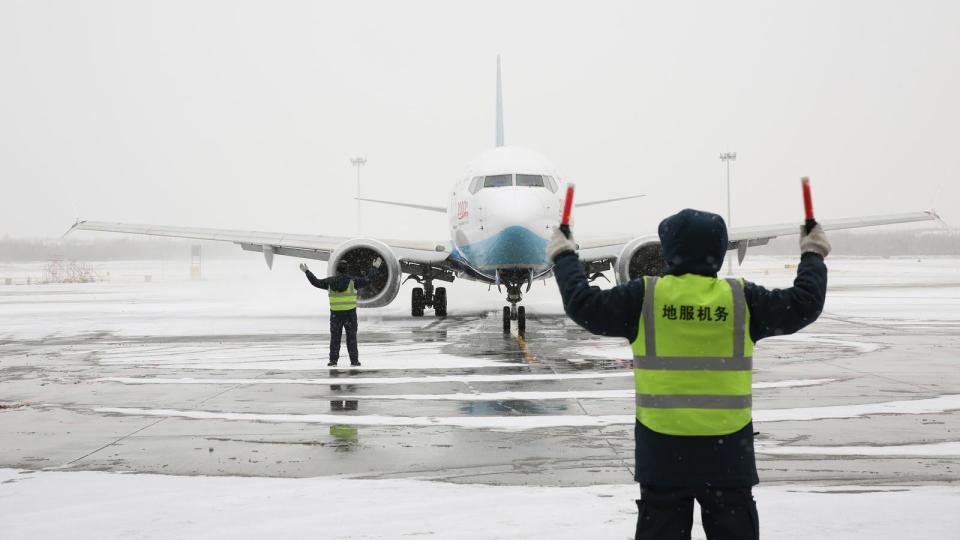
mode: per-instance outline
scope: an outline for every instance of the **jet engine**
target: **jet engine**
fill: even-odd
[[[378,257],[383,261],[370,285],[358,290],[358,307],[382,307],[393,301],[399,292],[401,283],[401,269],[399,260],[390,247],[377,240],[362,238],[345,241],[333,251],[328,261],[328,278],[343,273],[355,276],[365,276],[373,270],[373,261]]]
[[[627,243],[622,249],[615,264],[615,272],[617,284],[623,284],[645,275],[652,276],[659,276],[663,274],[665,267],[660,242],[658,236],[648,236],[634,239]]]

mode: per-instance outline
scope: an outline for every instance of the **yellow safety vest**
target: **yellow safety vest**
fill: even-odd
[[[345,291],[339,291],[328,290],[328,297],[331,311],[344,311],[356,309],[357,305],[357,293],[352,279],[350,280]]]
[[[636,396],[636,419],[651,430],[668,435],[691,436],[725,435],[738,431],[752,420],[752,362],[753,342],[749,334],[750,315],[746,305],[742,280],[714,278],[690,274],[679,276],[645,277],[645,295],[637,337],[632,343]]]

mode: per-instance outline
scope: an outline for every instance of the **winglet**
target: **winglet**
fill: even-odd
[[[505,145],[504,140],[503,111],[501,78],[500,55],[497,55],[496,107],[496,146],[501,147]]]
[[[84,223],[84,221],[79,219],[80,218],[76,218],[75,221],[70,228],[66,231],[65,231],[61,237],[61,239],[64,238],[79,227],[80,225]]]
[[[942,225],[945,226],[949,227],[949,224],[944,220],[940,217],[935,209],[930,209],[927,213],[936,221]]]

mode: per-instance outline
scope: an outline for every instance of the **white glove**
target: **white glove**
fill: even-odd
[[[374,268],[378,268],[380,267],[382,263],[382,259],[380,257],[376,257],[372,263],[372,264]]]
[[[830,252],[832,247],[825,234],[820,224],[816,224],[807,234],[804,226],[801,226],[799,246],[800,244],[801,253],[810,252],[818,254],[825,258]]]
[[[302,272],[306,273],[309,270],[307,265],[305,263],[301,263],[299,266],[299,268]]]
[[[567,238],[560,230],[559,227],[555,227],[553,233],[547,246],[547,256],[552,261],[560,254],[568,251],[576,253],[578,245],[574,241],[572,231],[571,232],[571,238]]]

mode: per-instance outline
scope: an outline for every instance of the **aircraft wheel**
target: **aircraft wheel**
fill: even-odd
[[[447,300],[446,289],[443,287],[439,287],[435,290],[434,297],[434,301],[433,305],[436,317],[447,317]]]
[[[506,335],[510,333],[511,321],[511,311],[509,306],[505,306],[503,309],[503,331]]]
[[[522,336],[525,334],[525,308],[521,305],[517,310],[517,326],[518,334]]]
[[[424,314],[424,308],[425,304],[424,299],[424,292],[422,288],[415,288],[412,290],[411,303],[411,313],[413,317],[422,317]]]

